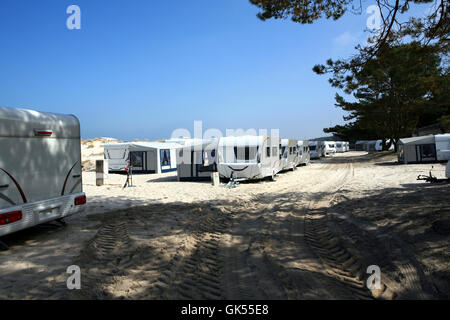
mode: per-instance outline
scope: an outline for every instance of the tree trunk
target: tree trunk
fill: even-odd
[[[392,139],[392,141],[394,144],[394,150],[397,154],[398,150],[398,142],[399,138],[394,138],[396,139]]]

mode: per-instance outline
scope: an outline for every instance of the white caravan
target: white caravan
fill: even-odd
[[[441,134],[439,135],[435,135],[436,151],[437,161],[441,161],[450,160],[450,134]]]
[[[310,157],[309,142],[305,140],[302,140],[298,141],[298,159],[299,157],[298,165],[307,165],[310,161]]]
[[[281,152],[282,156],[281,161],[281,170],[292,170],[294,171],[298,164],[298,150],[297,152],[298,144],[298,140],[290,139],[282,139],[281,142]]]
[[[328,156],[335,154],[336,152],[335,142],[333,141],[322,141],[323,153],[323,154],[325,157]]]
[[[310,159],[320,159],[320,156],[321,158],[323,153],[322,149],[322,145],[320,141],[309,141]]]
[[[223,137],[219,139],[218,157],[219,155],[218,169],[220,177],[224,178],[247,179],[245,180],[258,179],[262,179],[268,177],[274,178],[281,168],[281,154],[280,149],[282,140],[278,137],[256,136],[238,136],[236,137]]]
[[[109,172],[126,172],[129,162],[134,173],[164,173],[176,170],[176,149],[183,146],[177,143],[153,142],[129,142],[127,143],[104,144],[104,158],[108,159],[109,167]]]
[[[211,180],[211,172],[217,172],[217,157],[218,139],[197,139],[186,143],[183,147],[177,150],[177,175],[179,181],[198,180]]]
[[[382,140],[377,140],[375,143],[375,150],[377,151],[381,151],[383,150],[382,145]],[[393,151],[394,149],[394,144],[391,144],[390,149],[389,147],[389,151]],[[390,143],[390,139],[387,139],[386,142],[386,144],[389,144]]]
[[[58,220],[82,211],[86,202],[86,197],[82,190],[82,169],[81,158],[80,125],[78,120],[75,116],[40,112],[29,110],[0,107],[0,236],[2,236],[46,222]]]
[[[345,142],[340,141],[336,141],[335,146],[336,153],[342,153],[346,152],[346,147]]]
[[[342,142],[344,153],[349,151],[349,142],[345,141]]]

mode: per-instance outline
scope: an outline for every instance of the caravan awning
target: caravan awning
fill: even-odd
[[[399,144],[408,145],[412,145],[429,144],[433,144],[435,143],[435,139],[434,135],[429,135],[427,136],[414,137],[408,138],[404,138],[399,140]]]

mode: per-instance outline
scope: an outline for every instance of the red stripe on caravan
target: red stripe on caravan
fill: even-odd
[[[61,194],[61,196],[63,196],[65,192],[66,185],[70,174],[75,166],[78,162],[78,160],[72,167],[69,171],[65,179]]]
[[[27,200],[25,195],[21,187],[17,181],[16,181],[12,175],[2,168],[0,168],[0,170],[1,170],[7,174],[16,186],[21,196],[24,203],[27,203]]]
[[[232,166],[227,166],[233,171],[237,171],[238,172],[243,171],[249,167],[247,166],[241,169],[237,169],[230,167]]]

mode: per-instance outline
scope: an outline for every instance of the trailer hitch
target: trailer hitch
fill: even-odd
[[[225,187],[230,189],[233,188],[237,187],[239,184],[239,182],[235,180],[233,176],[234,172],[232,171],[231,170],[230,179],[229,181]]]
[[[234,172],[232,171],[230,176],[230,180],[229,180],[228,184],[225,185],[225,189],[226,188],[232,189],[230,188],[235,188],[239,185],[240,181],[244,181],[248,179],[242,178],[234,178]]]

